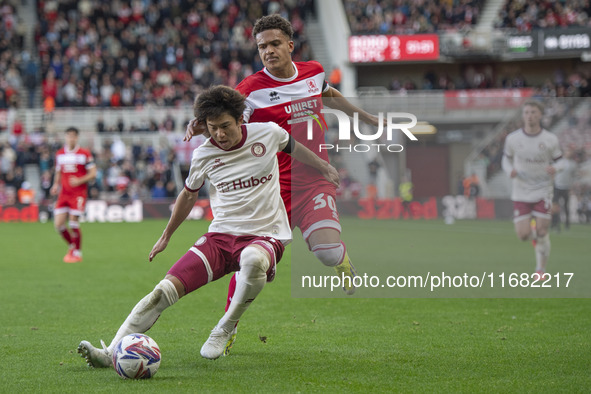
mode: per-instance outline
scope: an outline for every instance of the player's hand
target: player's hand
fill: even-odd
[[[166,249],[167,245],[168,245],[169,239],[165,237],[162,235],[155,244],[152,249],[149,255],[149,261],[151,262],[157,254],[161,252]]]
[[[54,196],[58,194],[58,186],[59,185],[55,184],[50,188],[50,195]]]
[[[192,118],[187,125],[185,135],[182,141],[190,141],[194,135],[195,136],[203,134],[204,136],[209,137],[209,134],[206,127],[204,123],[199,123],[196,118]]]
[[[511,178],[515,178],[517,176],[517,172],[514,168],[511,172],[510,176]]]
[[[555,167],[551,166],[548,166],[546,169],[547,174],[552,175],[550,176],[554,176],[556,173],[557,172]]]
[[[337,187],[340,185],[340,179],[339,174],[335,167],[327,163],[327,165],[323,171],[322,170],[322,175],[331,183]]]
[[[82,184],[83,182],[79,179],[81,178],[75,177],[71,177],[70,176],[69,181],[70,186],[75,187],[76,187]]]

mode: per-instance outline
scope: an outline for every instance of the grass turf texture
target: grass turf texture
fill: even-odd
[[[266,287],[240,323],[239,335],[230,356],[212,362],[199,356],[200,347],[223,312],[228,277],[199,290],[168,309],[148,333],[158,342],[163,354],[160,369],[154,378],[146,381],[123,381],[112,369],[89,369],[74,349],[82,338],[98,345],[99,339],[110,340],[135,303],[151,290],[173,264],[206,229],[205,222],[187,222],[178,230],[167,249],[150,264],[146,257],[163,228],[165,221],[147,221],[137,224],[83,224],[84,263],[64,264],[61,260],[67,249],[50,224],[0,224],[0,355],[0,392],[210,392],[253,391],[264,392],[422,392],[426,391],[501,392],[589,392],[591,388],[591,299],[299,299],[290,297],[290,254],[281,261],[275,281]],[[460,260],[499,263],[499,255],[477,252],[495,233],[498,253],[522,256],[523,271],[532,270],[533,250],[516,240],[510,222],[459,222],[450,227],[438,222],[371,222],[343,219],[345,241],[359,269],[381,252],[368,248],[364,228],[377,225],[399,253],[391,259],[393,267],[427,257],[441,262],[442,267]],[[552,236],[553,250],[551,265],[559,259],[589,261],[591,228],[577,225],[570,232]],[[433,240],[427,247],[412,247],[419,232],[424,239]],[[465,234],[471,241],[466,245],[458,235]]]

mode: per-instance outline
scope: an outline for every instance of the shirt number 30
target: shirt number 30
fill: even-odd
[[[335,199],[330,195],[325,195],[325,193],[321,193],[314,197],[313,196],[313,200],[315,204],[314,206],[314,210],[324,209],[327,205],[333,211],[333,215],[335,218],[338,217],[336,203]]]

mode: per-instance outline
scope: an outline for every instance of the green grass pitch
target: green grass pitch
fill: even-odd
[[[152,289],[176,260],[206,229],[206,222],[184,222],[165,251],[150,264],[147,260],[149,251],[165,226],[166,221],[146,221],[135,224],[82,224],[84,263],[64,264],[61,260],[67,249],[50,224],[0,223],[0,392],[281,392],[591,392],[591,300],[582,298],[367,298],[361,288],[354,297],[316,298],[292,298],[291,260],[310,265],[312,272],[331,273],[304,251],[294,249],[294,257],[287,253],[279,265],[276,280],[267,286],[240,322],[238,337],[230,356],[211,361],[200,358],[199,350],[223,312],[228,277],[196,291],[166,311],[148,333],[162,348],[162,363],[156,377],[145,381],[124,381],[111,369],[90,370],[75,351],[80,340],[109,341],[136,302]],[[443,267],[470,266],[476,272],[493,266],[527,272],[533,269],[532,247],[517,241],[510,222],[466,221],[447,226],[441,222],[367,221],[343,218],[343,236],[358,270],[384,273],[427,260],[437,261]],[[559,264],[584,270],[591,262],[591,227],[576,225],[568,233],[552,234],[552,253],[549,270],[558,270]],[[384,237],[381,248],[375,247],[376,235]]]

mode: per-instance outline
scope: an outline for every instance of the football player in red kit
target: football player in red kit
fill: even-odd
[[[84,212],[87,196],[88,182],[96,178],[96,168],[93,157],[90,151],[78,146],[79,130],[72,126],[65,131],[65,145],[56,153],[56,168],[54,182],[50,190],[52,195],[59,195],[54,210],[54,225],[57,231],[68,244],[69,248],[67,253],[62,260],[67,263],[76,263],[82,261],[81,244],[81,234],[79,224],[79,218]],[[65,224],[68,219],[68,225]]]

